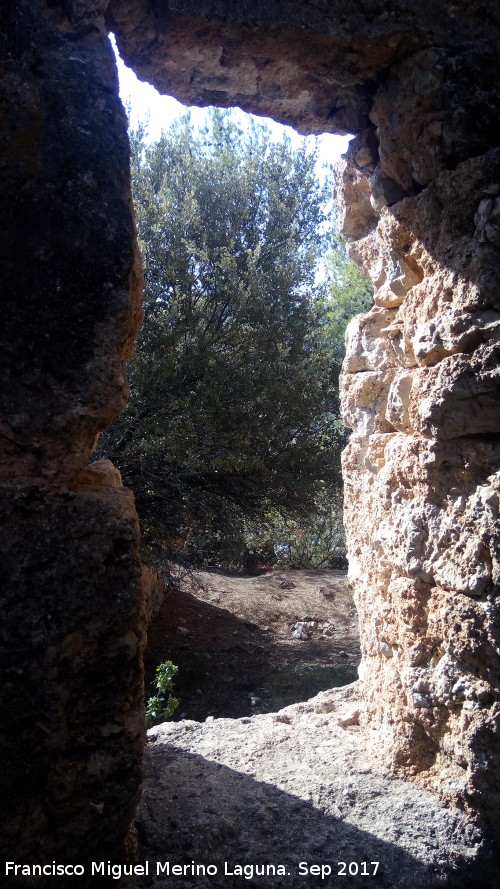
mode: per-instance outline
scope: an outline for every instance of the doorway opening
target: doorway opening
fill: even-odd
[[[339,415],[338,388],[346,321],[371,304],[371,287],[347,257],[340,235],[334,199],[334,163],[347,148],[348,137],[302,137],[289,128],[250,116],[239,110],[189,109],[138,80],[119,60],[121,90],[130,121],[133,187],[139,236],[145,267],[145,321],[129,371],[132,393],[129,406],[101,441],[99,456],[111,459],[135,494],[144,540],[144,560],[169,591],[150,627],[145,682],[153,684],[156,668],[168,658],[177,665],[176,692],[181,699],[176,717],[236,716],[272,711],[356,679],[359,650],[356,615],[347,579],[342,517],[340,454],[346,438]]]

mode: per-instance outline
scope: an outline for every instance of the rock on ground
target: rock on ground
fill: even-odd
[[[364,734],[358,725],[361,708],[357,683],[323,693],[305,703],[295,704],[276,713],[236,719],[212,719],[163,724],[150,730],[147,754],[147,775],[137,824],[143,860],[149,863],[149,875],[140,878],[138,889],[199,889],[237,886],[240,882],[265,889],[345,886],[353,889],[364,886],[380,889],[431,889],[443,886],[492,889],[496,886],[495,867],[480,828],[426,790],[383,774],[367,757]],[[186,865],[183,875],[157,871],[157,862]],[[213,865],[211,874],[196,873],[197,865]],[[262,871],[262,866],[274,865],[277,873]]]

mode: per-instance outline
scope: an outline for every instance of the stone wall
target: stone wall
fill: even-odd
[[[500,626],[498,604],[500,576],[499,530],[500,328],[500,151],[494,145],[500,94],[489,75],[496,46],[483,41],[452,50],[424,50],[396,65],[376,94],[371,117],[376,127],[378,157],[374,156],[372,135],[360,134],[351,146],[344,172],[346,197],[355,191],[358,198],[346,207],[345,229],[352,256],[365,267],[375,286],[375,308],[350,323],[342,384],[344,419],[354,433],[343,457],[351,576],[355,584],[362,636],[363,661],[360,674],[369,706],[367,720],[374,749],[382,753],[402,775],[413,775],[452,800],[482,814],[494,829],[500,800],[499,685]]]
[[[449,2],[310,0],[240,3],[212,0],[6,0],[0,12],[0,162],[2,214],[6,230],[2,243],[1,445],[2,449],[2,791],[3,851],[9,858],[86,860],[118,855],[134,810],[140,778],[144,610],[134,504],[109,464],[86,468],[97,434],[115,417],[127,395],[123,369],[139,318],[140,273],[134,245],[125,125],[106,28],[115,30],[124,59],[143,77],[184,101],[244,107],[296,125],[302,132],[356,132],[344,176],[346,232],[352,254],[369,271],[376,288],[376,307],[351,325],[344,377],[344,413],[354,432],[344,460],[351,573],[356,585],[363,646],[362,679],[372,746],[405,775],[414,776],[490,821],[498,804],[499,626],[495,595],[498,591],[498,386],[500,158],[495,145],[500,102],[494,74],[500,26],[499,4],[484,0]]]
[[[142,652],[144,629],[137,518],[131,493],[122,487],[118,473],[106,462],[85,467],[98,434],[120,410],[128,393],[123,371],[140,315],[140,267],[135,249],[128,171],[129,161],[125,116],[118,100],[115,64],[108,38],[97,21],[80,24],[60,35],[38,0],[3,2],[0,12],[0,197],[3,228],[0,244],[2,275],[0,377],[1,519],[0,552],[1,767],[0,774],[1,860],[74,863],[119,854],[138,800],[143,739]],[[26,886],[45,884],[28,880]]]

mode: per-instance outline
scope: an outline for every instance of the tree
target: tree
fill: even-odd
[[[367,312],[373,304],[373,287],[370,281],[348,257],[345,243],[334,226],[332,234],[331,245],[327,258],[328,297],[327,304],[327,314],[330,346],[332,351],[332,358],[337,362],[341,362],[344,354],[344,341],[346,329],[349,322],[356,314]]]
[[[343,437],[339,429],[337,397],[339,364],[332,351],[326,280],[318,281],[318,262],[325,249],[324,223],[328,189],[316,180],[314,152],[293,149],[288,139],[273,144],[264,125],[253,123],[245,134],[234,124],[230,113],[213,109],[206,129],[194,133],[187,114],[172,125],[156,144],[146,145],[140,128],[132,134],[134,199],[145,270],[144,323],[128,370],[132,396],[124,413],[104,436],[99,454],[112,458],[135,493],[146,546],[162,554],[185,545],[195,557],[220,563],[236,561],[246,525],[281,515],[307,516],[313,513],[319,496],[339,488],[339,453]]]

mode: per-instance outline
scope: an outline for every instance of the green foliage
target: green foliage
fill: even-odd
[[[346,318],[365,302],[365,287],[337,241],[331,250],[326,275],[318,273],[328,247],[325,210],[330,195],[329,184],[321,185],[315,174],[315,151],[293,149],[288,139],[273,144],[264,125],[253,123],[245,134],[235,124],[230,113],[214,109],[205,130],[193,132],[188,114],[176,121],[157,143],[146,144],[142,127],[131,133],[133,189],[140,243],[145,267],[144,318],[135,354],[128,365],[131,400],[112,428],[102,436],[99,455],[111,458],[135,493],[147,559],[161,561],[182,552],[191,562],[237,567],[249,549],[247,528],[272,521],[305,523],[316,515],[319,503],[333,502],[340,486],[340,451],[345,437],[338,416],[338,378]]]
[[[169,693],[173,691],[173,681],[178,669],[172,662],[168,660],[158,665],[156,669],[156,673],[155,686],[158,693],[148,698],[146,705],[146,720],[148,728],[159,722],[168,720],[172,716],[179,705],[179,700]]]
[[[248,531],[247,542],[253,552],[262,553],[262,560],[266,562],[266,554],[272,553],[272,559],[278,567],[289,568],[341,568],[345,566],[345,540],[342,509],[342,498],[340,493],[325,492],[323,497],[318,498],[314,512],[309,515],[296,517],[276,515],[268,519],[266,525]]]
[[[369,311],[373,303],[373,288],[368,278],[366,278],[356,264],[349,259],[346,250],[345,241],[333,230],[330,249],[327,255],[327,272],[328,285],[327,320],[329,342],[332,352],[332,358],[337,362],[342,361],[344,353],[344,336],[349,321],[357,314]]]

